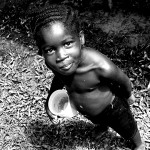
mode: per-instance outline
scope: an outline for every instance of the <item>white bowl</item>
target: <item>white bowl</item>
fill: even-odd
[[[70,118],[76,115],[77,115],[78,112],[77,111],[73,105],[73,104],[70,103],[69,97],[66,90],[62,89],[64,90],[57,90],[51,94],[51,95],[48,102],[48,107],[52,114],[56,115],[57,116],[63,117]]]

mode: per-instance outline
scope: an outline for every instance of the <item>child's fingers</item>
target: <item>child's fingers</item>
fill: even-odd
[[[58,119],[57,116],[53,117],[49,116],[50,121],[54,124],[57,124],[58,123]]]
[[[129,99],[127,100],[129,105],[131,105],[136,101],[132,99],[131,99]]]
[[[128,104],[131,105],[135,102],[135,96],[132,94],[127,100]]]

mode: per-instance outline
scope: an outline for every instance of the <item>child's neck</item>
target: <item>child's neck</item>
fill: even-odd
[[[89,71],[94,67],[93,64],[90,64],[86,61],[89,61],[86,55],[87,51],[86,53],[86,48],[84,48],[82,49],[81,60],[78,67],[76,71],[76,73],[84,73]]]

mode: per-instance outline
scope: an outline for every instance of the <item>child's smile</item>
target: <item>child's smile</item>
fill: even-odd
[[[40,47],[43,53],[43,55],[48,66],[52,69],[59,72],[60,74],[67,75],[71,74],[76,71],[77,68],[81,60],[81,56],[82,54],[81,50],[82,40],[81,36],[76,34],[70,29],[66,28],[63,24],[64,23],[57,22],[53,22],[55,23],[51,24],[47,27],[41,29],[40,31],[41,45]]]
[[[47,66],[51,69],[54,74],[54,77],[46,100],[45,107],[47,114],[52,121],[55,117],[49,108],[49,99],[54,91],[61,89],[65,86],[69,96],[70,104],[73,104],[77,110],[94,124],[102,126],[106,127],[110,127],[113,129],[125,139],[130,140],[132,143],[134,150],[144,150],[144,145],[142,142],[138,129],[136,121],[133,116],[129,106],[128,101],[135,101],[135,98],[131,91],[132,91],[132,85],[129,77],[106,56],[99,51],[103,49],[102,46],[98,51],[97,49],[84,46],[84,35],[82,30],[85,27],[81,25],[84,24],[84,20],[80,22],[81,17],[79,16],[80,12],[78,10],[74,10],[68,5],[60,4],[53,4],[46,1],[40,4],[38,3],[31,3],[32,8],[29,8],[29,15],[31,19],[30,25],[32,30],[39,49],[39,54],[44,56],[45,62]]]

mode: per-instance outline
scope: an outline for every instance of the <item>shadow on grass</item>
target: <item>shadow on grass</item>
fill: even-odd
[[[35,121],[30,123],[27,128],[26,133],[27,138],[28,140],[33,146],[35,148],[38,150],[70,150],[68,149],[75,150],[95,150],[99,149],[108,150],[120,150],[124,149],[125,150],[129,150],[127,147],[127,143],[120,137],[116,136],[113,132],[109,131],[106,132],[102,137],[97,140],[95,140],[92,136],[92,132],[94,128],[94,125],[89,122],[85,122],[84,120],[74,121],[69,121],[68,123],[54,124],[49,124],[44,122],[46,121],[42,120],[38,120],[40,121]]]

